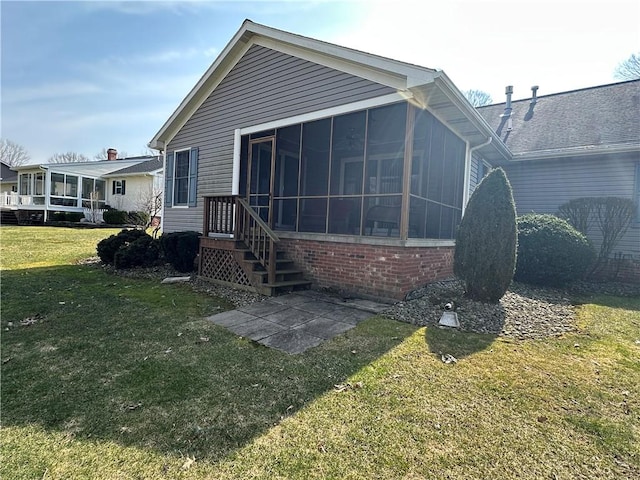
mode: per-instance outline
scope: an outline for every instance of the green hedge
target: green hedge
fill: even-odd
[[[195,268],[194,262],[198,253],[200,233],[193,231],[185,231],[181,232],[174,232],[161,235],[160,240],[165,260],[170,263],[177,270],[181,272],[192,272]]]
[[[115,209],[104,210],[103,217],[105,224],[118,225],[123,225],[128,223],[128,218],[127,212]]]
[[[530,214],[518,218],[518,244],[515,280],[536,285],[559,287],[583,278],[595,260],[596,254],[586,237],[566,221],[553,215],[545,214]]]
[[[103,263],[110,264],[114,264],[116,254],[121,247],[128,245],[143,237],[151,237],[142,230],[132,229],[124,229],[116,235],[113,235],[100,241],[97,245],[97,253]]]

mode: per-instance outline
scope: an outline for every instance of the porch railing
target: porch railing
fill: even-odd
[[[1,194],[1,205],[5,207],[15,206],[30,205],[34,205],[33,197],[29,195],[19,195],[18,193],[10,192],[5,192]]]
[[[279,240],[277,236],[244,199],[237,196],[213,196],[204,198],[204,215],[203,232],[204,236],[231,235],[236,239],[243,241],[268,273],[268,284],[275,284],[276,272],[276,251]]]

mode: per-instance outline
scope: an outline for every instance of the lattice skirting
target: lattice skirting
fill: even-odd
[[[233,251],[208,248],[202,248],[201,253],[200,276],[213,280],[244,286],[252,286],[251,281],[236,259]]]

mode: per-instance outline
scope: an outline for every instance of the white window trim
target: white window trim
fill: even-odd
[[[239,191],[240,173],[241,137],[245,135],[271,129],[280,128],[293,125],[358,111],[403,101],[410,100],[413,96],[408,92],[395,93],[329,108],[268,122],[237,129],[234,130],[233,166],[232,179],[232,194],[237,195]]]

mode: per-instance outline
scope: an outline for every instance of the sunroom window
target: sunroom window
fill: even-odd
[[[82,206],[86,208],[95,208],[102,209],[105,205],[106,182],[103,180],[82,177]]]
[[[75,176],[57,173],[51,173],[51,194],[50,205],[71,206],[78,206],[78,177]]]
[[[241,177],[240,194],[250,196],[250,203],[275,230],[400,238],[403,215],[409,214],[409,238],[454,239],[456,225],[461,218],[465,149],[465,143],[426,111],[410,108],[406,101],[243,136],[241,143]],[[415,116],[416,131],[411,162],[405,159],[407,113]],[[411,166],[411,192],[403,192],[405,170]],[[411,195],[409,212],[402,212],[403,195]]]

